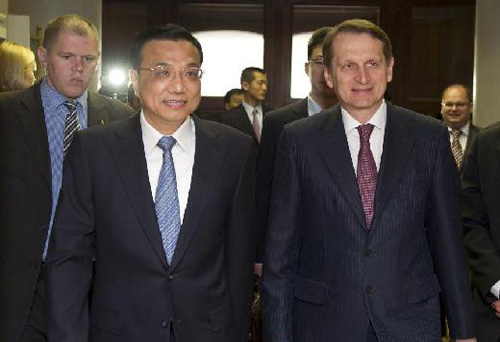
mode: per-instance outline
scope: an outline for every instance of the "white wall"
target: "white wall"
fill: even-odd
[[[476,22],[475,45],[474,89],[474,123],[481,127],[485,127],[500,120],[500,36],[498,28],[498,19],[500,16],[500,8],[498,0],[476,0]]]

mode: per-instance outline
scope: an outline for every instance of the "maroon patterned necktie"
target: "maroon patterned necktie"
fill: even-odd
[[[360,138],[360,148],[358,156],[357,173],[357,177],[358,185],[362,201],[363,209],[368,229],[371,227],[374,211],[375,197],[377,178],[377,170],[374,158],[370,148],[370,136],[374,128],[373,124],[365,124],[357,127]]]

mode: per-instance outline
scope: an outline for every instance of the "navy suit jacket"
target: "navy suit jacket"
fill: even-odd
[[[49,340],[55,342],[78,342],[89,341],[152,342],[169,341],[170,328],[174,330],[177,342],[244,342],[247,338],[252,291],[255,229],[254,200],[254,153],[252,139],[231,128],[194,117],[196,136],[195,158],[188,202],[176,248],[171,264],[167,264],[159,230],[147,172],[139,115],[101,129],[90,129],[76,134],[66,161],[60,204],[58,208],[51,247],[47,260],[48,320]],[[86,298],[93,282],[91,304]],[[95,274],[92,276],[92,260],[95,256]]]
[[[18,342],[24,330],[35,296],[36,285],[40,273],[43,249],[46,241],[52,206],[51,162],[43,109],[40,92],[40,85],[36,84],[30,88],[19,91],[0,94],[0,228],[0,342]],[[117,119],[124,118],[133,114],[132,108],[119,101],[89,92],[88,101],[88,126],[100,126]]]
[[[350,155],[339,105],[335,106],[314,116],[285,126],[277,153],[263,270],[263,314],[265,342],[293,341],[298,342],[365,341],[370,321],[381,342],[415,341],[440,341],[439,293],[442,292],[452,336],[456,338],[473,337],[469,314],[470,298],[460,217],[458,173],[451,152],[448,133],[444,125],[433,119],[388,104],[387,123],[385,130],[383,152],[378,179],[372,228],[367,229],[355,174]]]
[[[308,100],[306,98],[270,112],[265,116],[264,120],[258,159],[257,164],[257,180],[256,189],[257,211],[257,217],[259,229],[259,238],[257,248],[257,262],[262,262],[263,247],[264,243],[265,230],[267,223],[269,204],[276,153],[280,136],[284,125],[308,116]]]
[[[495,311],[488,304],[497,299],[490,293],[490,289],[500,278],[500,159],[500,122],[479,132],[471,147],[467,158],[464,163],[462,178],[462,212],[465,240],[469,258],[468,259],[471,272],[471,278],[475,299],[478,330],[478,338],[485,336],[484,341],[497,341],[500,337],[500,323],[494,315]]]
[[[242,104],[222,114],[221,119],[221,123],[232,127],[246,134],[251,136],[256,144],[259,144],[253,128],[252,124],[249,119],[246,111]],[[262,104],[263,115],[263,119],[265,119],[266,114],[272,109]]]

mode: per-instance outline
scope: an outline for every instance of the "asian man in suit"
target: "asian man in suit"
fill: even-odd
[[[323,27],[314,31],[308,42],[307,49],[307,61],[304,65],[305,72],[309,77],[311,88],[309,95],[305,98],[301,100],[270,112],[265,116],[257,165],[257,183],[256,187],[257,209],[257,213],[259,228],[259,239],[257,255],[257,261],[261,262],[264,233],[267,221],[270,194],[272,186],[272,179],[277,148],[282,129],[287,124],[292,122],[315,114],[336,104],[337,100],[335,93],[326,83],[324,76],[323,56],[322,47],[324,38],[331,29],[331,27]]]
[[[61,182],[62,165],[66,150],[70,143],[74,131],[93,126],[101,126],[117,119],[133,115],[133,110],[121,102],[98,95],[87,90],[98,63],[99,53],[99,39],[97,29],[88,19],[75,15],[67,15],[56,18],[47,24],[42,45],[36,53],[45,70],[45,76],[40,82],[25,90],[0,94],[0,177],[1,199],[0,212],[0,341],[5,342],[34,341],[46,341],[47,336],[45,320],[45,259]]]
[[[221,123],[231,126],[252,137],[257,145],[260,143],[264,117],[272,109],[263,104],[266,97],[267,89],[267,75],[265,70],[255,67],[248,67],[242,71],[240,80],[244,95],[243,102],[238,106],[222,114],[221,119]]]
[[[199,105],[200,99],[203,54],[200,43],[185,28],[170,24],[139,33],[132,47],[130,75],[135,91],[142,103],[142,110],[131,118],[101,129],[89,130],[76,135],[67,159],[63,181],[62,199],[58,209],[47,265],[48,311],[48,330],[50,341],[191,342],[245,342],[248,337],[250,302],[252,293],[255,228],[254,201],[254,152],[251,138],[229,127],[191,115]],[[87,300],[92,283],[92,299]],[[95,262],[94,274],[91,266],[93,257]]]
[[[340,104],[306,119],[289,124],[283,130],[277,153],[264,258],[263,281],[264,342],[297,342],[320,341],[436,342],[441,339],[439,293],[442,292],[450,324],[451,336],[459,341],[474,341],[470,312],[470,290],[468,283],[459,207],[459,177],[450,149],[447,129],[436,120],[387,103],[382,99],[387,85],[391,80],[394,62],[389,38],[383,30],[369,21],[354,19],[338,24],[325,38],[323,51],[326,82],[336,91]]]

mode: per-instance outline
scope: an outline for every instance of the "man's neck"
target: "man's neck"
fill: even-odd
[[[256,107],[259,105],[260,101],[252,97],[245,94],[245,98],[244,101],[249,105],[255,108]]]
[[[338,102],[336,98],[337,97],[328,97],[320,96],[312,91],[310,92],[310,96],[322,109],[326,109],[334,105]]]

